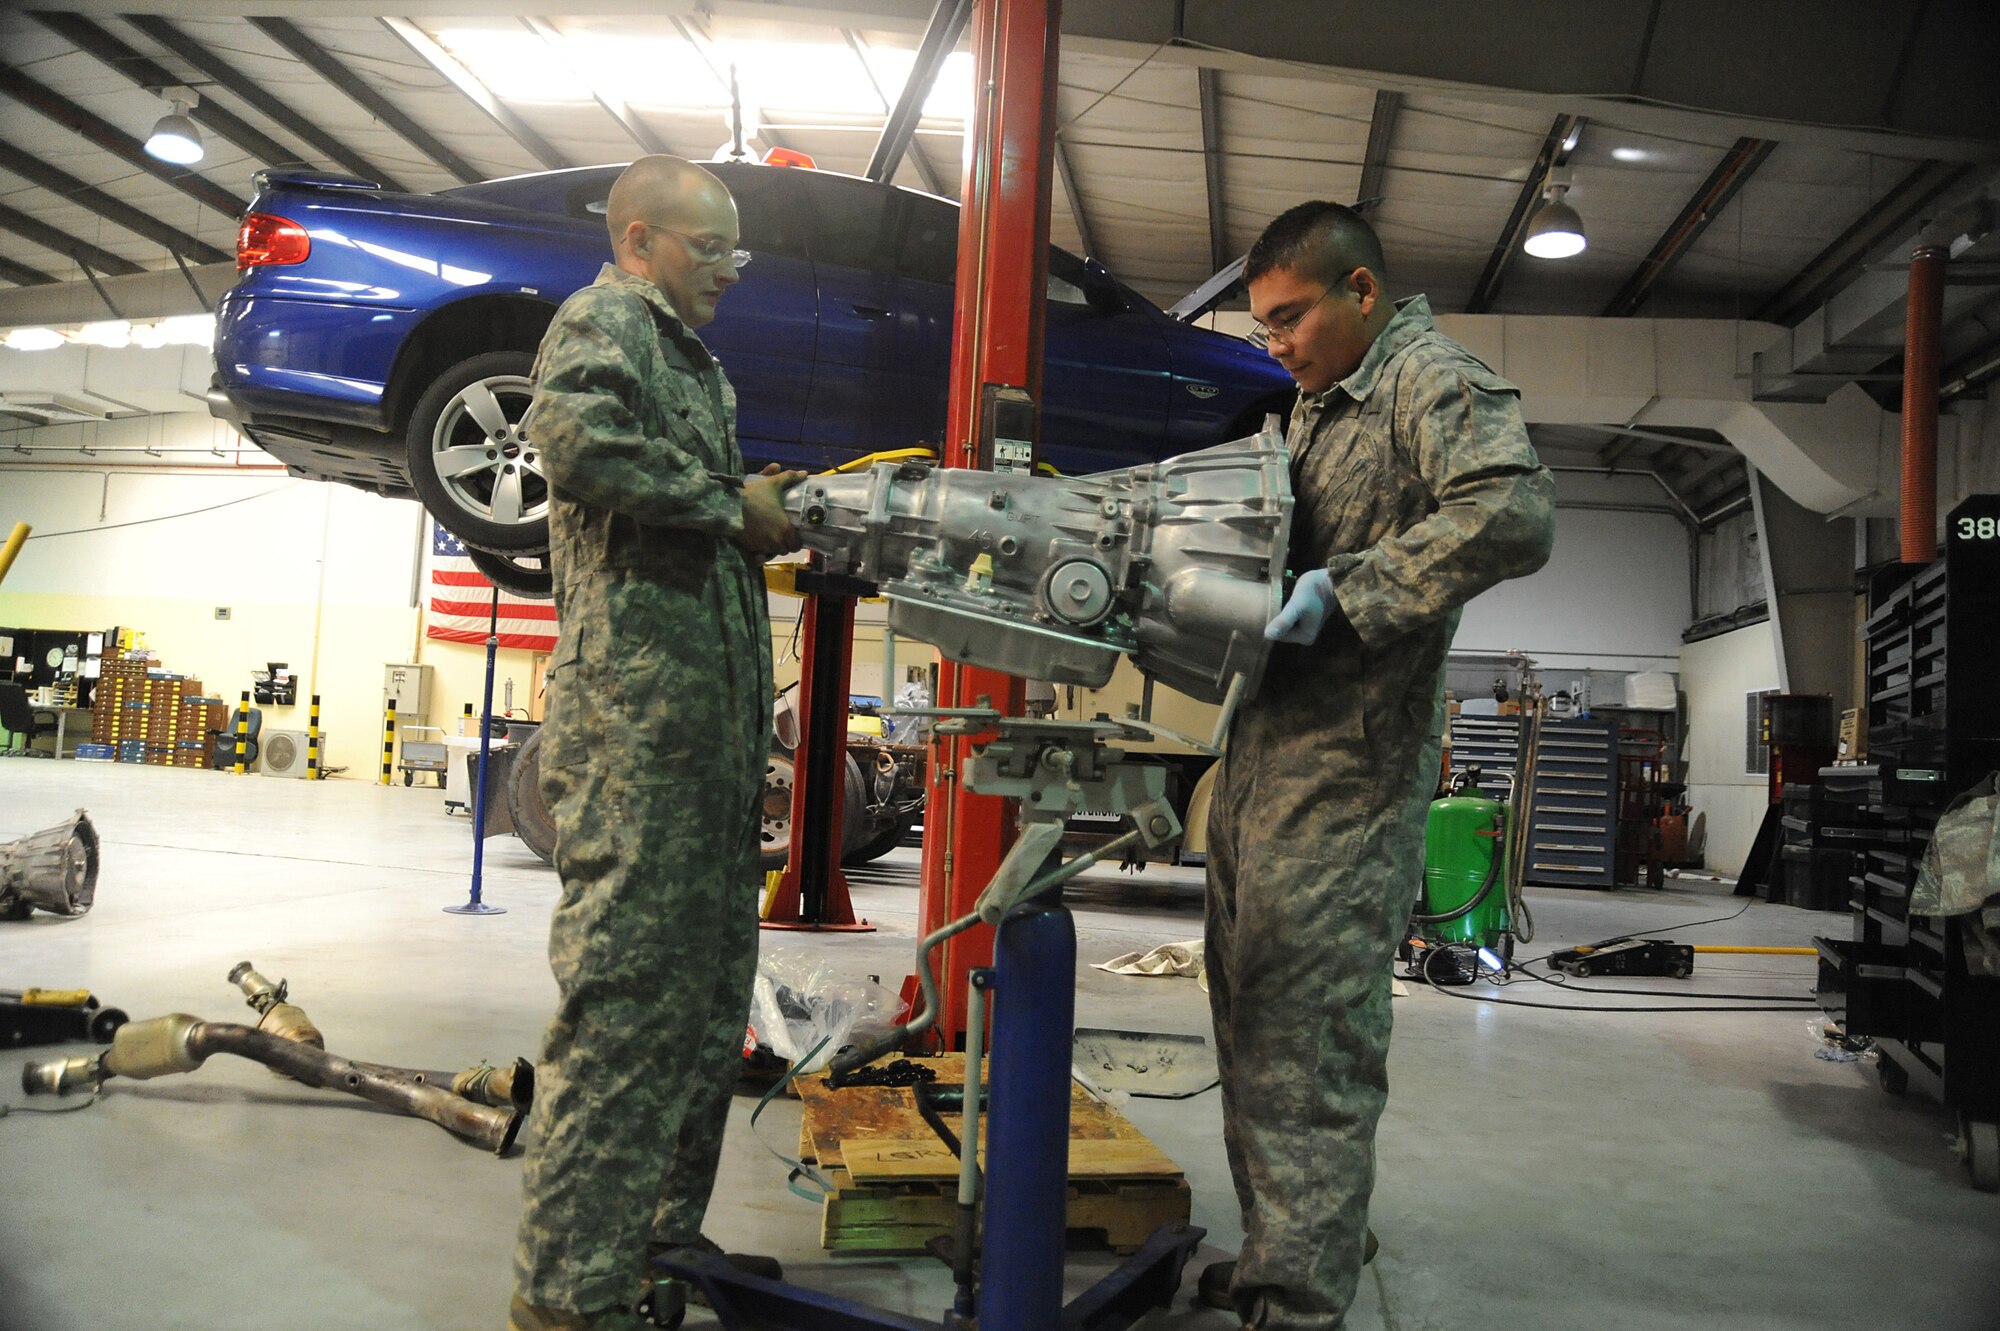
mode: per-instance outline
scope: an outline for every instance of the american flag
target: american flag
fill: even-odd
[[[430,566],[430,600],[426,636],[432,639],[485,645],[492,611],[493,584],[474,566],[463,542],[433,521]],[[499,595],[498,646],[546,653],[554,649],[557,634],[556,609],[553,601],[535,601],[501,591]]]

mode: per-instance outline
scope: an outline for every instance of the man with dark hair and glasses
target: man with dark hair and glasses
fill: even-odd
[[[746,263],[734,200],[716,176],[678,157],[650,156],[633,163],[614,184],[607,209],[614,260],[558,310],[536,357],[536,398],[523,424],[550,484],[551,559],[560,633],[551,661],[541,763],[542,790],[555,823],[561,888],[548,947],[560,997],[540,1062],[531,1120],[510,1331],[608,1331],[639,1327],[649,1258],[676,1247],[713,1246],[701,1237],[743,1040],[756,964],[759,807],[772,721],[773,675],[762,560],[797,546],[781,495],[804,474],[772,468],[745,480],[731,384],[697,335]],[[678,1287],[662,1286],[653,1299],[680,1299]]]
[[[1392,958],[1421,884],[1425,814],[1439,778],[1443,672],[1462,604],[1483,590],[1541,567],[1553,542],[1553,483],[1529,444],[1515,388],[1435,328],[1424,296],[1391,303],[1379,240],[1362,216],[1338,204],[1313,201],[1279,215],[1251,249],[1244,274],[1265,345],[1300,386],[1288,433],[1295,497],[1291,565],[1298,582],[1266,633],[1277,644],[1259,696],[1235,715],[1209,822],[1206,957],[1222,1077],[1226,1149],[1247,1232],[1240,1257],[1204,1271],[1199,1296],[1264,1331],[1324,1331],[1341,1325],[1372,1242],[1366,1226],[1377,1122],[1386,1099]]]

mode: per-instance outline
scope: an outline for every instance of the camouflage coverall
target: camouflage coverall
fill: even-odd
[[[555,862],[563,881],[548,948],[560,995],[540,1064],[525,1171],[526,1204],[516,1255],[517,1294],[534,1306],[586,1313],[631,1304],[640,1293],[646,1244],[693,1241],[710,1197],[746,1022],[757,953],[758,805],[771,725],[772,665],[761,563],[728,539],[743,528],[740,494],[710,474],[742,476],[733,392],[720,367],[653,284],[609,265],[560,309],[537,356],[537,396],[525,422],[551,486],[552,559],[560,632],[550,674],[541,785],[559,834]]]
[[[1276,645],[1260,694],[1235,717],[1210,816],[1206,936],[1211,1005],[1223,1078],[1225,1141],[1247,1233],[1231,1291],[1248,1325],[1282,1331],[1316,1331],[1339,1326],[1356,1290],[1374,1171],[1374,1131],[1387,1095],[1391,960],[1420,885],[1424,818],[1439,774],[1443,671],[1462,603],[1501,580],[1532,572],[1547,559],[1553,532],[1552,482],[1530,448],[1514,388],[1434,328],[1425,298],[1405,300],[1351,376],[1297,405],[1289,431],[1295,499],[1292,569],[1329,568],[1347,625],[1331,622],[1313,646]]]

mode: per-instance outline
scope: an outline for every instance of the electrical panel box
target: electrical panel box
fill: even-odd
[[[400,663],[385,664],[383,707],[385,715],[391,699],[396,703],[396,718],[398,725],[421,724],[427,721],[430,705],[434,667],[428,664]]]

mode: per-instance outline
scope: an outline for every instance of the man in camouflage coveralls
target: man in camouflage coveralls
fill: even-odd
[[[559,624],[542,749],[542,789],[559,833],[555,861],[563,882],[548,945],[560,996],[537,1075],[510,1327],[515,1331],[574,1331],[634,1327],[648,1251],[695,1243],[710,1195],[749,1004],[757,954],[758,806],[771,726],[772,666],[761,558],[797,545],[779,497],[800,472],[742,480],[733,389],[697,335],[737,275],[739,225],[732,197],[713,175],[675,157],[638,160],[614,184],[607,211],[616,261],[562,305],[539,350],[536,399],[524,423],[549,482],[552,561]]]
[[[1391,305],[1378,241],[1362,217],[1334,203],[1307,203],[1276,218],[1251,251],[1246,269],[1252,309],[1301,391],[1288,431],[1296,503],[1290,556],[1298,587],[1266,634],[1278,640],[1259,696],[1236,715],[1211,809],[1206,932],[1210,996],[1222,1073],[1226,1146],[1247,1232],[1239,1260],[1204,1273],[1203,1288],[1264,1331],[1321,1331],[1341,1325],[1363,1266],[1376,1125],[1386,1099],[1392,957],[1420,889],[1424,818],[1439,775],[1443,669],[1463,602],[1504,579],[1531,573],[1547,559],[1553,532],[1552,481],[1531,450],[1514,387],[1435,329],[1423,296]]]

